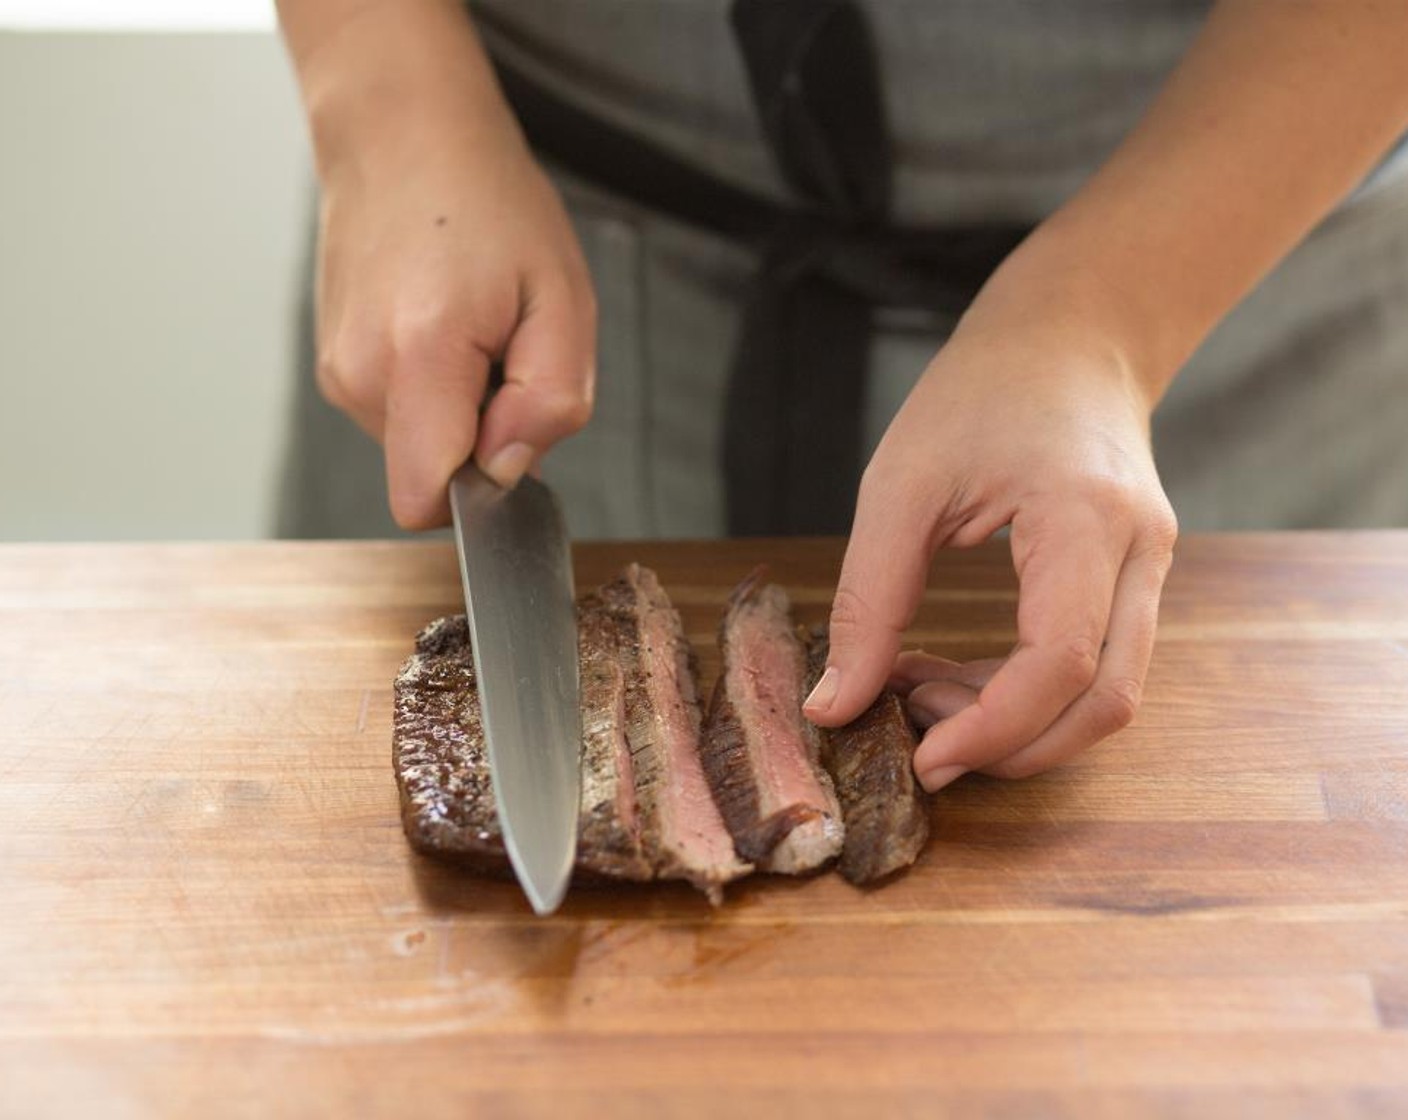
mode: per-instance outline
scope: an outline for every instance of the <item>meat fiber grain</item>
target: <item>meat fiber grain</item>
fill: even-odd
[[[723,664],[711,701],[704,733],[704,761],[710,784],[740,856],[764,870],[795,874],[818,868],[841,852],[844,836],[842,814],[830,777],[820,762],[820,735],[801,713],[808,670],[805,651],[791,620],[789,599],[780,586],[766,582],[760,568],[734,590],[718,634]]]
[[[700,757],[700,708],[692,654],[678,615],[653,572],[633,563],[614,581],[601,588],[597,595],[606,612],[618,622],[622,636],[618,654],[625,674],[625,724],[646,851],[658,877],[687,879],[717,902],[721,886],[753,869],[736,855],[734,843],[711,793]]]

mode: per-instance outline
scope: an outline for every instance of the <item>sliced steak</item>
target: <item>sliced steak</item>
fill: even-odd
[[[625,676],[625,727],[631,754],[643,844],[658,876],[686,879],[718,901],[721,885],[752,871],[736,854],[732,838],[709,791],[700,756],[700,709],[691,650],[678,615],[652,571],[633,564],[594,597],[619,626],[622,637],[619,656]]]
[[[718,902],[723,884],[752,870],[735,855],[732,839],[710,795],[699,755],[700,711],[690,651],[680,620],[652,572],[632,564],[621,576],[578,604],[582,718],[582,793],[576,869],[592,876],[632,880],[679,878],[690,881]],[[508,864],[493,798],[470,640],[463,615],[432,622],[417,638],[415,654],[405,663],[395,683],[393,761],[401,796],[403,825],[412,845],[422,852],[452,859],[481,871],[506,872]]]
[[[856,885],[873,882],[913,863],[929,837],[928,802],[912,770],[917,738],[899,697],[887,689],[858,719],[840,728],[822,730],[822,759],[834,781],[844,815],[845,839],[839,866],[842,876]],[[808,634],[809,684],[819,679],[825,664],[829,643],[824,631]]]
[[[791,620],[789,599],[781,587],[766,582],[760,568],[734,590],[718,635],[723,665],[712,696],[704,734],[704,761],[710,785],[740,855],[765,870],[796,874],[817,868],[841,852],[844,836],[842,814],[831,780],[820,761],[820,740],[816,729],[801,714],[808,668],[805,651]]]
[[[718,902],[723,884],[759,868],[794,873],[814,869],[840,853],[840,870],[849,881],[867,884],[912,863],[929,835],[927,804],[911,768],[916,739],[899,699],[888,692],[848,727],[820,732],[801,716],[801,701],[825,663],[826,638],[794,629],[786,593],[756,573],[735,590],[719,632],[724,665],[712,699],[701,750],[700,713],[692,655],[679,618],[652,571],[633,565],[578,606],[583,731],[581,811],[577,871],[593,879],[687,879]],[[424,629],[395,683],[394,761],[406,834],[416,849],[486,872],[507,873],[508,863],[494,805],[470,640],[464,616],[442,618]]]
[[[401,796],[403,826],[412,845],[420,852],[453,859],[481,871],[508,872],[508,863],[494,803],[469,634],[464,615],[434,621],[417,637],[415,654],[405,664],[395,682],[393,761]],[[630,880],[649,880],[653,874],[640,840],[629,753],[624,738],[625,686],[615,655],[616,644],[613,620],[589,607],[579,611],[579,645],[583,726],[581,799],[577,868],[595,875]]]

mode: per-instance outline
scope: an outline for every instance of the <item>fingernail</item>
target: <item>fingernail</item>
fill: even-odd
[[[932,769],[919,776],[920,783],[926,791],[931,793],[936,792],[967,773],[967,768],[960,765],[951,765]]]
[[[822,713],[829,709],[838,694],[839,688],[839,673],[835,667],[827,667],[821,678],[803,704],[805,710]]]
[[[533,447],[523,442],[514,442],[504,447],[483,467],[484,473],[500,486],[506,489],[512,489],[527,470],[535,455]]]

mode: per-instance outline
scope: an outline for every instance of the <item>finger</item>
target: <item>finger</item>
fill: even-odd
[[[863,483],[830,617],[827,668],[804,705],[804,715],[820,726],[840,726],[860,715],[879,694],[896,659],[902,633],[918,607],[933,550],[930,532],[921,522],[922,515],[908,503],[904,488]]]
[[[927,728],[938,722],[954,716],[977,701],[979,691],[955,681],[932,681],[916,687],[907,697],[906,708],[912,720],[921,728]]]
[[[553,282],[531,297],[505,353],[505,382],[486,410],[476,461],[500,485],[511,488],[542,453],[561,439],[583,427],[592,413],[595,377],[595,315],[589,292],[579,292],[575,286],[563,280]]]
[[[899,653],[885,686],[903,695],[920,685],[930,681],[943,680],[957,682],[978,691],[986,685],[1005,662],[1007,658],[991,658],[960,662],[914,650]]]
[[[383,441],[385,425],[385,374],[390,362],[388,353],[369,339],[361,337],[346,337],[346,333],[332,340],[318,342],[315,370],[315,381],[324,399],[351,418],[364,431],[379,443]]]
[[[1147,549],[1128,558],[1116,585],[1105,650],[1102,654],[1096,678],[1090,688],[1029,746],[984,768],[990,775],[1008,778],[1025,777],[1050,769],[1132,722],[1137,711],[1154,646],[1160,597],[1171,554],[1163,549]]]
[[[959,763],[975,770],[1013,754],[1035,740],[1095,679],[1100,647],[1107,628],[1116,579],[1129,545],[1109,538],[1114,527],[1093,510],[1082,506],[1046,519],[1020,516],[1013,521],[1012,548],[1019,581],[1018,643],[1012,655],[981,692],[977,703],[933,728],[916,753],[915,768],[922,781],[927,771]]]
[[[479,406],[488,380],[489,356],[475,345],[469,332],[427,327],[410,333],[398,347],[388,382],[384,441],[391,509],[397,523],[407,529],[426,529],[449,522],[447,487],[451,475],[468,459],[476,441]]]

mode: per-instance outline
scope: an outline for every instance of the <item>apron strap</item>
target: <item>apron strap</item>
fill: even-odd
[[[795,199],[785,206],[736,186],[561,97],[501,56],[492,57],[500,83],[535,151],[589,182],[657,212],[746,245],[759,255],[760,265],[748,289],[730,368],[723,420],[722,455],[728,530],[733,535],[841,534],[848,530],[861,474],[865,376],[873,310],[878,304],[960,315],[992,271],[1030,230],[1018,223],[926,228],[888,224],[891,170],[881,94],[871,41],[861,12],[851,0],[735,0],[731,14],[763,130]]]
[[[772,235],[744,313],[728,381],[723,451],[727,520],[730,535],[839,534],[848,530],[861,475],[864,390],[872,308],[867,298],[832,281],[821,270],[834,249],[818,223],[794,219],[781,224]],[[757,115],[778,167],[800,203],[826,215],[833,227],[858,233],[884,224],[890,204],[890,155],[878,74],[868,27],[853,0],[733,0],[731,21],[749,79]]]

